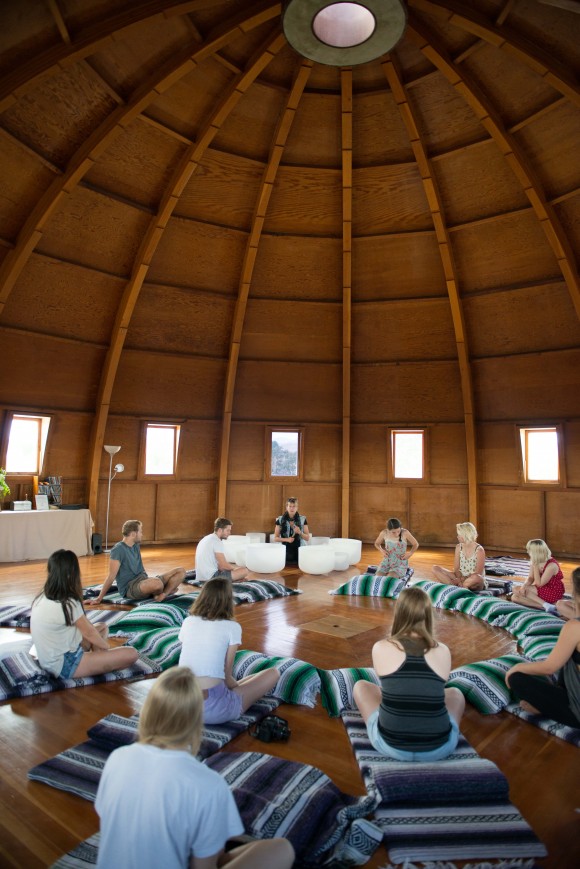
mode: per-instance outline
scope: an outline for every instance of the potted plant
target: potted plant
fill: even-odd
[[[10,495],[11,490],[6,481],[6,473],[5,469],[0,469],[0,511],[1,509],[3,500],[5,496]]]

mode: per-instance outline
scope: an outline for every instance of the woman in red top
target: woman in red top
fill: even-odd
[[[555,603],[564,597],[565,589],[561,568],[557,561],[551,557],[551,553],[545,541],[540,539],[533,539],[528,542],[526,548],[530,558],[529,576],[524,585],[514,591],[512,595],[512,601],[531,608],[544,609],[549,612],[556,612]]]

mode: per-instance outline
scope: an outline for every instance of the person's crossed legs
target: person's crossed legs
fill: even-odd
[[[131,600],[144,600],[150,598],[158,602],[163,600],[169,595],[173,593],[181,583],[185,580],[186,572],[184,568],[175,568],[165,573],[154,577],[144,575],[136,578],[129,582],[124,595]]]

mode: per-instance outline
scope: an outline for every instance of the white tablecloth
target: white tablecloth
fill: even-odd
[[[88,508],[79,510],[58,510],[17,512],[5,510],[0,511],[0,562],[13,562],[38,559],[46,559],[56,550],[62,548],[72,550],[79,556],[91,554],[92,517]]]

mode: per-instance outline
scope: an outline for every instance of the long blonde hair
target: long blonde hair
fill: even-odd
[[[530,561],[534,564],[540,565],[548,561],[551,556],[551,552],[545,541],[541,539],[531,539],[526,545],[526,549],[530,557]]]
[[[139,742],[167,749],[188,746],[192,754],[196,754],[200,745],[203,720],[203,695],[197,679],[189,667],[178,666],[165,671],[155,681],[146,699],[139,717],[138,734]]]
[[[433,614],[430,598],[421,588],[411,587],[403,590],[397,600],[391,634],[389,639],[393,642],[405,638],[411,638],[412,634],[418,635],[424,642],[426,648],[430,649],[436,647],[438,644],[434,637]]]

